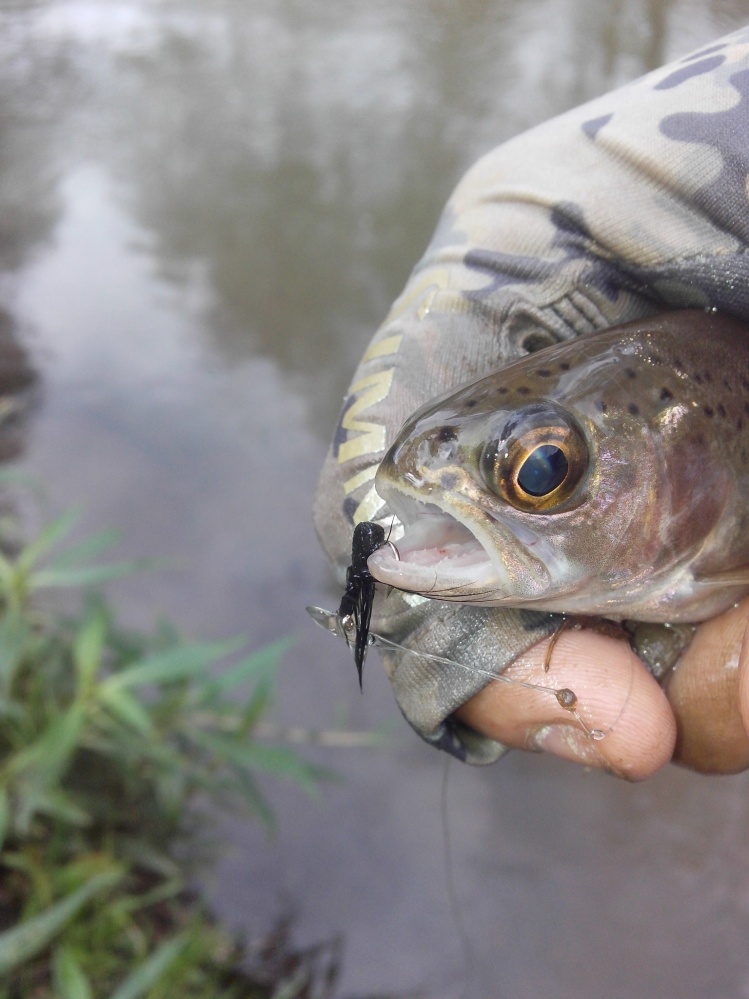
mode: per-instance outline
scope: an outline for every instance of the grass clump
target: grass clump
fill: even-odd
[[[274,817],[256,781],[259,773],[291,778],[311,791],[322,773],[287,747],[259,742],[253,731],[270,703],[276,665],[289,644],[285,640],[248,655],[241,641],[188,643],[164,626],[148,637],[122,631],[102,597],[88,595],[77,617],[62,617],[41,604],[38,593],[51,587],[87,587],[132,570],[131,564],[102,565],[95,560],[111,538],[102,535],[53,555],[73,523],[68,515],[54,522],[32,543],[0,558],[0,999],[167,999],[223,999],[309,995],[311,971],[302,957],[272,955],[278,981],[271,983],[259,972],[247,971],[237,944],[214,923],[187,887],[191,865],[199,854],[201,821],[196,798],[234,810],[240,806],[269,826]]]

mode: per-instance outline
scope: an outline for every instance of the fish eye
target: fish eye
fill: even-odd
[[[587,470],[589,460],[588,449],[583,435],[571,421],[557,419],[559,414],[547,413],[530,413],[513,423],[507,436],[502,433],[484,447],[480,462],[482,476],[489,489],[517,509],[527,512],[550,512],[567,505]],[[549,420],[550,415],[557,417],[552,424]]]
[[[557,488],[565,479],[569,471],[569,463],[563,450],[555,445],[547,444],[538,447],[530,453],[521,466],[517,474],[517,483],[523,490],[531,496],[538,497],[546,496]]]

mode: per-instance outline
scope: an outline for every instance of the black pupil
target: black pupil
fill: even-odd
[[[518,474],[517,481],[521,488],[531,496],[544,496],[550,493],[564,481],[568,471],[568,462],[563,450],[553,445],[542,445],[537,448],[527,457]]]

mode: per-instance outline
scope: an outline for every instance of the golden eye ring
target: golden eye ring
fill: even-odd
[[[525,512],[546,512],[562,506],[572,495],[588,466],[588,450],[581,435],[573,426],[557,425],[545,425],[522,431],[505,442],[498,442],[493,447],[489,462],[484,462],[484,478],[491,489],[515,508]]]

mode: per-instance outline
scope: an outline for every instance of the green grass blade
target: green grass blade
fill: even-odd
[[[75,637],[73,648],[73,657],[78,677],[80,690],[85,694],[90,690],[100,666],[107,632],[107,618],[101,610],[96,610],[85,619],[82,626]]]
[[[54,955],[53,962],[53,978],[56,996],[60,999],[94,999],[92,988],[74,954],[68,947],[58,947]]]
[[[6,689],[10,688],[26,647],[31,630],[28,622],[19,614],[8,611],[7,610],[0,620],[0,685]]]
[[[85,722],[85,710],[82,704],[76,702],[62,715],[49,724],[39,739],[10,758],[6,765],[6,773],[13,776],[23,773],[26,780],[44,787],[50,786],[64,770],[78,744],[81,731]]]
[[[86,561],[117,544],[122,538],[121,531],[109,530],[87,537],[80,541],[66,547],[64,551],[50,559],[49,566],[58,569],[67,569],[78,565],[82,562]]]
[[[115,990],[109,999],[140,999],[175,964],[190,941],[192,935],[188,932],[184,932],[172,940],[163,944]]]
[[[65,512],[45,525],[35,540],[24,547],[16,560],[16,566],[22,573],[28,573],[36,562],[50,549],[69,533],[79,516],[79,511],[74,508]]]
[[[41,813],[58,820],[65,825],[70,826],[84,827],[89,825],[91,821],[90,815],[74,801],[72,797],[60,788],[39,789],[38,787],[23,788],[17,813],[19,824],[28,826],[30,819],[34,814]]]
[[[244,770],[238,777],[238,782],[246,804],[251,810],[257,819],[272,833],[276,831],[277,825],[275,815],[267,799],[261,792],[252,776]]]
[[[245,681],[259,676],[263,676],[275,670],[281,657],[297,642],[293,638],[282,638],[253,653],[218,676],[211,683],[211,691],[219,694],[232,690]]]
[[[231,737],[215,733],[196,730],[187,734],[197,744],[239,769],[265,773],[293,779],[311,793],[316,792],[319,779],[333,779],[337,776],[333,771],[307,763],[292,750],[285,747],[266,745],[251,741],[241,742]]]
[[[30,576],[29,589],[89,587],[137,573],[155,566],[155,559],[140,559],[100,565],[63,568],[50,567],[36,571]]]
[[[13,582],[15,578],[15,568],[12,562],[4,555],[0,552],[0,589],[6,597],[13,587]]]
[[[102,686],[110,690],[115,690],[145,685],[173,682],[184,679],[210,667],[220,658],[235,651],[245,643],[243,639],[220,642],[186,644],[153,655],[108,678]]]
[[[70,895],[53,905],[37,916],[15,927],[0,934],[0,976],[7,974],[21,963],[33,957],[50,944],[53,939],[76,914],[84,906],[99,893],[111,887],[122,877],[122,871],[106,871],[96,876]]]
[[[153,733],[153,724],[147,711],[136,698],[132,697],[127,691],[120,688],[110,688],[101,684],[97,692],[100,703],[104,705],[117,720],[144,735]]]

